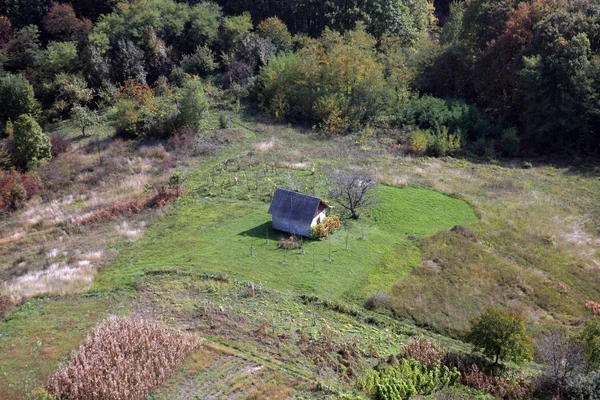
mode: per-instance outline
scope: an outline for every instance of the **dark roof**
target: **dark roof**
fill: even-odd
[[[326,209],[328,205],[320,199],[299,193],[281,189],[277,189],[270,206],[268,213],[276,217],[278,217],[305,223],[310,223],[316,215],[320,205],[324,205]]]

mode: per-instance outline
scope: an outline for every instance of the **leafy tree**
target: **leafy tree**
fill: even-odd
[[[472,344],[476,350],[480,351],[487,357],[494,359],[494,363],[497,364],[501,361],[512,361],[516,363],[520,363],[531,360],[532,356],[531,339],[527,336],[525,328],[525,320],[522,316],[515,313],[496,308],[490,307],[484,310],[480,315],[472,320],[472,328],[466,337],[466,341]]]
[[[39,25],[50,6],[52,0],[0,0],[0,10],[2,10],[2,14],[6,15],[11,21],[14,26],[20,28],[29,25]]]
[[[43,55],[42,69],[50,76],[63,72],[70,72],[78,68],[78,58],[76,42],[52,42],[47,45],[46,51],[45,49]]]
[[[24,114],[18,117],[14,124],[13,141],[14,139],[15,149],[19,164],[25,168],[30,168],[30,167],[51,159],[51,145],[49,136],[45,135],[37,122],[32,116]]]
[[[129,79],[134,79],[142,83],[146,83],[146,78],[147,74],[144,61],[145,55],[143,51],[135,45],[132,41],[119,39],[121,40],[118,40],[111,66],[113,79],[119,82],[124,82]]]
[[[379,62],[375,47],[376,43],[375,39],[365,31],[364,26],[359,24],[355,31],[349,31],[342,35],[336,32],[326,31],[321,39],[313,42],[297,54],[281,53],[271,58],[268,64],[261,68],[258,79],[261,107],[268,113],[278,118],[309,122],[320,126],[322,130],[328,133],[343,133],[371,120],[384,111],[384,106],[390,95],[389,88],[386,84],[383,65]]]
[[[76,15],[71,5],[67,4],[54,2],[45,16],[43,20],[43,25],[44,31],[48,33],[52,39],[59,41],[84,41],[92,30],[92,22],[86,19],[79,19]]]
[[[11,22],[6,16],[0,15],[0,53],[4,48],[8,44],[14,33]]]
[[[3,128],[7,121],[11,120],[15,121],[20,115],[25,114],[36,115],[40,112],[40,107],[34,96],[33,88],[23,76],[19,75],[10,74],[0,79],[0,103],[3,105],[0,108],[0,124]]]
[[[198,128],[208,107],[207,103],[204,96],[204,92],[202,84],[198,79],[189,79],[184,83],[180,103],[180,114],[179,119],[181,124],[185,126],[188,125]]]
[[[37,68],[40,56],[41,46],[40,44],[38,27],[34,25],[28,25],[19,30],[12,38],[7,45],[5,49],[5,52],[8,58],[5,64],[8,70],[17,71],[24,70],[27,68]]]
[[[359,218],[363,210],[374,206],[376,199],[376,191],[377,181],[373,175],[366,171],[358,170],[354,170],[349,172],[339,172],[330,179],[330,186],[328,196],[341,206],[345,210],[350,213],[351,218],[355,219]]]
[[[86,129],[94,126],[99,124],[100,120],[100,116],[94,111],[85,106],[76,105],[72,108],[70,116],[71,116],[71,122],[81,130],[82,136],[85,136]]]
[[[233,51],[244,34],[252,30],[254,26],[253,25],[250,14],[246,12],[241,15],[227,17],[223,19],[218,33],[219,47],[223,52],[229,52]]]
[[[211,73],[217,68],[218,64],[216,63],[214,54],[208,46],[198,46],[192,54],[183,56],[181,63],[181,66],[185,72],[193,75],[206,76]]]
[[[93,91],[87,86],[87,82],[79,75],[63,73],[59,73],[54,77],[53,81],[44,87],[47,97],[49,97],[54,104],[55,109],[60,112],[69,110],[76,105],[82,105],[88,103],[92,98]]]
[[[292,46],[292,37],[286,25],[278,17],[273,17],[263,20],[257,27],[257,31],[262,37],[270,39],[273,44],[281,51],[289,50]]]

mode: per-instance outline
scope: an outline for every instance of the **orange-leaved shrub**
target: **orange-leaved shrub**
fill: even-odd
[[[491,394],[496,397],[504,399],[513,399],[530,398],[532,394],[532,389],[528,383],[521,379],[511,380],[501,376],[490,376],[480,371],[477,365],[473,364],[461,372],[461,377],[459,382],[463,385]]]
[[[61,399],[92,400],[108,399],[115,400],[142,400],[163,383],[187,357],[200,348],[201,342],[197,336],[173,330],[162,324],[139,319],[111,317],[96,328],[95,332],[89,337],[72,356],[69,364],[49,378],[48,393]]]
[[[593,312],[595,316],[600,316],[600,303],[595,302],[593,301],[587,300],[585,306]]]
[[[311,233],[311,237],[314,239],[321,239],[326,238],[332,234],[337,230],[341,229],[341,223],[339,217],[335,216],[330,216],[325,218],[325,219],[322,223],[318,224],[310,229]]]

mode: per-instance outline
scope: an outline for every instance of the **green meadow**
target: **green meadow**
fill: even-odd
[[[378,291],[387,291],[420,263],[422,254],[418,244],[421,238],[458,225],[467,225],[478,220],[473,210],[466,202],[427,189],[380,186],[378,205],[358,221],[345,221],[345,227],[324,241],[304,240],[302,250],[281,250],[276,243],[285,233],[272,230],[267,202],[243,201],[221,197],[196,198],[181,203],[174,208],[171,215],[152,226],[141,240],[122,249],[116,266],[98,275],[96,289],[118,286],[127,288],[145,273],[171,270],[209,274],[218,274],[284,291],[313,294],[330,298],[360,301]]]

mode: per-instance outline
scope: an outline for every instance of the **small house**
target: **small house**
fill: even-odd
[[[277,189],[270,206],[268,213],[272,215],[272,225],[274,229],[306,237],[310,237],[310,228],[324,221],[326,217],[326,210],[330,207],[324,202],[318,198],[291,191],[281,189]]]

